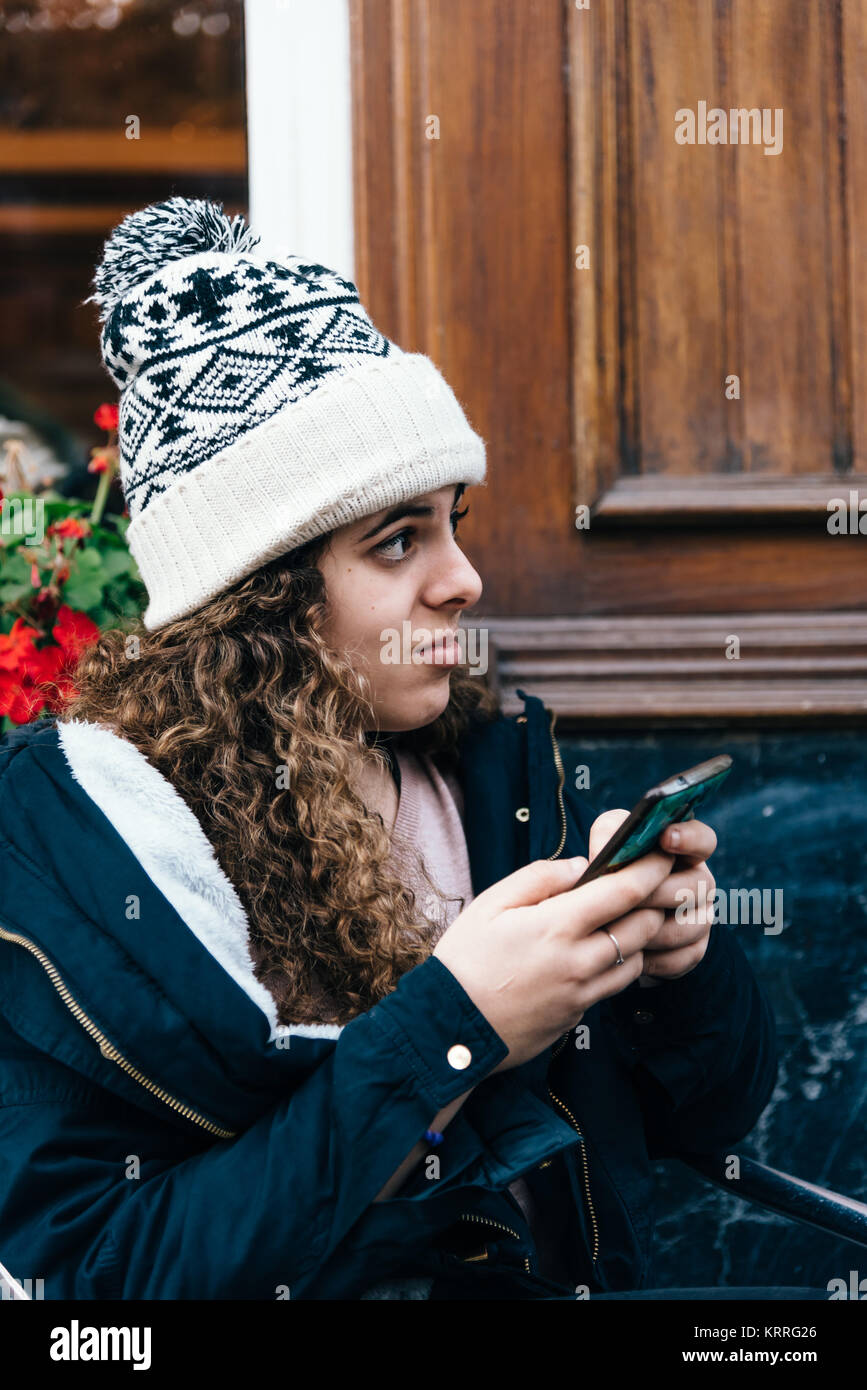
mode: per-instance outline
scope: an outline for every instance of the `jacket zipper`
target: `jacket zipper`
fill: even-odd
[[[548,1089],[552,1099],[565,1113],[581,1138],[581,1147],[584,1187],[593,1234],[592,1263],[596,1264],[599,1251],[599,1234],[591,1195],[586,1147],[580,1127],[567,1107],[553,1092],[549,1085]],[[560,842],[557,849],[548,859],[556,859],[564,847],[567,830],[567,824],[562,792],[565,779],[564,769],[560,752],[554,732],[557,716],[555,711],[551,711],[550,726],[550,733],[558,777],[558,800],[562,829]],[[552,1056],[551,1061],[561,1052],[571,1032],[571,1028],[564,1035]]]
[[[579,1126],[570,1111],[560,1099],[548,1087],[552,1099],[565,1113],[581,1138],[581,1152],[583,1169],[584,1189],[593,1232],[592,1264],[596,1265],[599,1252],[599,1237],[597,1223],[590,1190],[588,1164],[584,1139]]]
[[[562,851],[566,840],[567,824],[565,809],[562,795],[565,778],[564,769],[560,752],[554,733],[554,729],[557,717],[556,712],[552,711],[549,725],[555,763],[559,778],[557,791],[562,830],[560,842],[555,852],[545,858],[553,860],[557,858]]]
[[[21,934],[9,931],[0,924],[0,938],[25,947],[42,965],[58,993],[78,1023],[97,1043],[103,1056],[114,1062],[135,1080],[172,1109],[218,1137],[233,1138],[237,1132],[221,1128],[178,1100],[146,1077],[125,1058],[93,1022],[72,996],[57,969],[41,949]]]
[[[459,1219],[484,1224],[505,1232],[520,1240],[520,1234],[513,1229],[490,1219],[474,1213],[463,1213]],[[468,1257],[464,1262],[480,1261],[487,1258],[487,1249],[483,1255]],[[524,1266],[527,1273],[531,1272],[529,1257],[524,1256]]]
[[[581,1138],[581,1148],[584,1178],[584,1187],[593,1233],[592,1262],[596,1264],[599,1248],[598,1228],[590,1190],[586,1148],[580,1128],[571,1113],[562,1101],[548,1087],[551,1098],[567,1115]],[[567,832],[567,822],[562,793],[565,779],[565,773],[559,748],[554,732],[557,715],[552,710],[549,727],[555,764],[558,774],[558,802],[561,821],[561,837],[557,850],[546,859],[556,859],[563,850]],[[470,1213],[463,1213],[459,1219],[473,1221],[495,1227],[506,1232],[520,1240],[518,1232],[486,1218]],[[552,1061],[563,1048],[572,1030],[566,1032],[552,1055]],[[530,1260],[524,1257],[525,1272],[530,1273]],[[487,1252],[481,1256],[470,1257],[471,1261],[487,1258]]]
[[[555,859],[562,851],[566,839],[567,823],[562,794],[565,777],[561,756],[554,734],[554,728],[556,720],[556,713],[552,711],[549,725],[555,761],[558,773],[558,798],[562,829],[560,842],[555,852],[545,858]],[[470,1220],[489,1225],[505,1231],[520,1240],[519,1234],[510,1228],[474,1214],[464,1212],[459,1219]],[[524,1257],[524,1263],[527,1274],[531,1272],[529,1257]],[[486,1259],[486,1255],[471,1257],[472,1260]],[[568,1031],[564,1036],[561,1047],[569,1035]]]

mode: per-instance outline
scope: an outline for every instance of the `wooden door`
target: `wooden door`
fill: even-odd
[[[863,233],[867,203],[867,158],[859,135],[867,121],[867,9],[855,2],[803,7],[786,0],[532,0],[351,0],[357,281],[377,325],[406,349],[427,352],[441,367],[488,446],[489,485],[474,492],[463,536],[486,587],[474,621],[489,626],[505,706],[517,708],[515,686],[541,695],[570,722],[703,718],[759,720],[861,719],[867,707],[867,263]]]

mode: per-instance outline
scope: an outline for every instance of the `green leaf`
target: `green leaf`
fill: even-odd
[[[64,520],[68,515],[79,514],[87,510],[87,504],[74,499],[58,498],[46,498],[41,499],[45,505],[45,513],[50,523],[56,520]]]
[[[76,611],[87,613],[100,602],[102,594],[102,586],[98,580],[87,578],[76,577],[68,580],[63,589],[63,602]]]
[[[102,551],[102,568],[107,578],[113,579],[122,574],[129,573],[133,564],[132,557],[125,548]]]
[[[86,612],[100,603],[105,582],[101,556],[94,548],[86,548],[72,557],[71,572],[63,587],[62,593],[64,602],[74,609]]]
[[[103,602],[95,607],[89,610],[88,615],[95,624],[103,631],[114,626],[114,616],[110,609]]]
[[[0,552],[0,603],[13,603],[30,596],[35,592],[30,581],[30,566],[23,556],[15,552]]]
[[[99,573],[103,566],[103,559],[99,551],[92,546],[88,546],[78,552],[76,556],[76,565],[81,573],[92,575]]]
[[[68,594],[64,588],[63,602],[74,610],[90,616],[91,611],[97,606],[101,598],[101,587],[97,584],[81,582],[75,585]]]
[[[125,541],[112,530],[101,525],[93,529],[92,536],[92,543],[102,551],[106,550],[127,549]]]
[[[12,604],[17,603],[31,595],[35,591],[29,582],[25,583],[10,583],[0,584],[0,604]]]

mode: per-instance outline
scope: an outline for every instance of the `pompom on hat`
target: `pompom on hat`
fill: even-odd
[[[100,305],[102,360],[120,392],[118,436],[120,480],[131,519],[126,538],[149,594],[143,624],[149,630],[186,615],[266,562],[326,532],[447,485],[485,482],[486,449],[441,373],[426,355],[405,352],[378,332],[359,301],[357,288],[332,270],[283,252],[269,253],[240,215],[231,220],[216,203],[175,197],[128,215],[106,241],[87,302]]]

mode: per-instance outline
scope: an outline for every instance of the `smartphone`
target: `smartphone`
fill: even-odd
[[[718,788],[731,771],[732,759],[728,754],[719,754],[650,788],[632,810],[629,816],[618,828],[574,886],[579,886],[609,872],[614,872],[651,851],[669,825],[692,818],[694,807]]]

